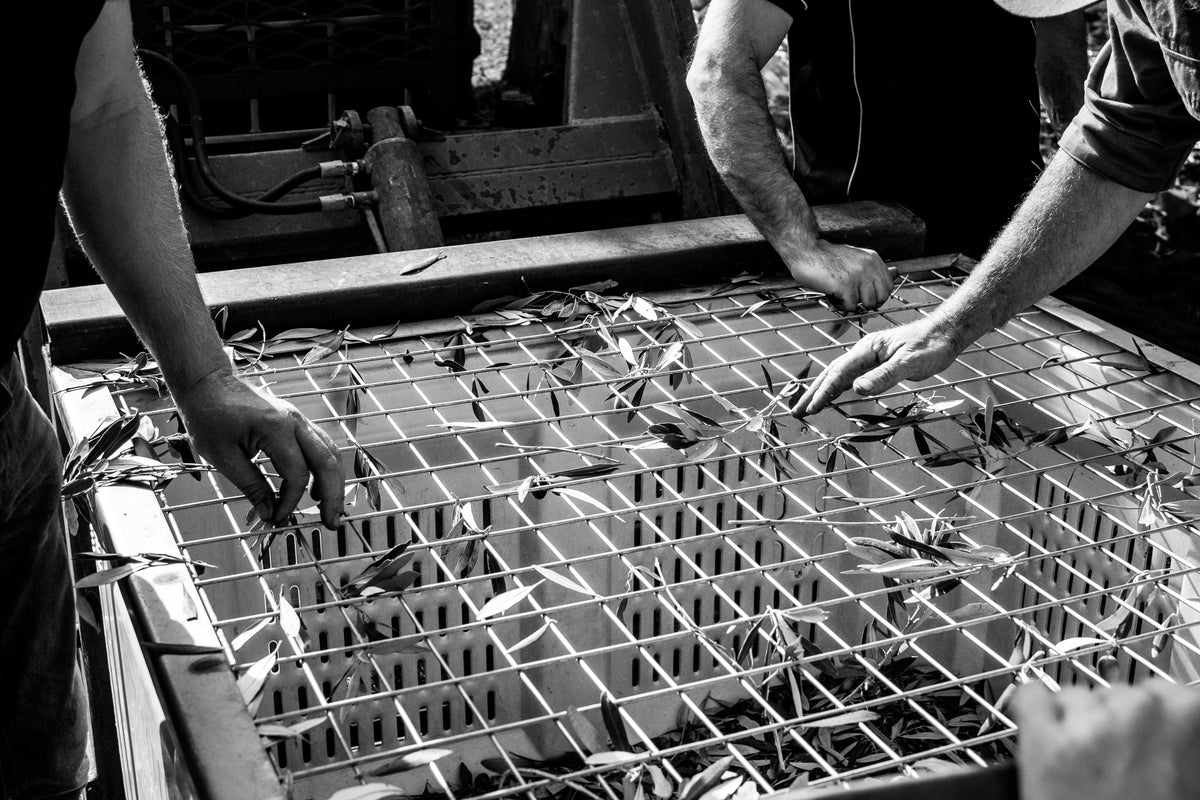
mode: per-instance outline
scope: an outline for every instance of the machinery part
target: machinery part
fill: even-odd
[[[334,195],[293,202],[282,202],[277,199],[307,181],[332,174],[327,167],[319,167],[315,172],[310,168],[294,174],[256,199],[245,197],[227,189],[216,179],[208,159],[202,114],[197,97],[186,75],[169,59],[152,50],[138,49],[138,55],[171,73],[182,89],[187,100],[191,123],[194,155],[198,173],[208,189],[220,199],[230,204],[231,209],[225,210],[201,200],[190,185],[185,188],[185,196],[203,212],[222,218],[229,218],[254,213],[277,215],[311,213],[357,207],[370,199],[365,194]],[[358,165],[348,161],[342,174],[357,173]],[[182,140],[176,123],[172,141],[181,148]],[[188,184],[188,171],[180,168],[181,182]]]
[[[406,136],[414,141],[420,139],[423,129],[422,124],[412,107],[407,105],[402,105],[397,108],[401,129]]]
[[[358,112],[352,109],[348,109],[336,120],[331,123],[329,142],[329,149],[340,152],[345,159],[360,159],[367,151],[367,139],[365,127]]]
[[[210,202],[197,192],[185,157],[186,147],[179,123],[173,115],[168,115],[165,126],[167,138],[184,200],[193,208],[207,217],[219,219],[239,219],[261,212],[250,208],[221,206]],[[254,198],[258,203],[275,203],[285,195],[309,182],[322,178],[353,177],[364,169],[364,161],[329,161],[302,168]],[[339,195],[316,198],[321,210],[330,210],[343,207],[354,207]],[[239,197],[244,197],[238,193],[228,192]]]
[[[572,0],[570,14],[569,62],[562,125],[489,131],[455,130],[455,123],[429,111],[428,97],[418,93],[401,112],[400,128],[417,144],[444,237],[501,231],[512,237],[710,216],[737,211],[703,153],[693,147],[699,141],[683,84],[684,54],[694,37],[687,0],[672,0],[654,13],[622,8],[622,0]],[[329,3],[329,17],[294,19],[288,7],[235,4],[213,9],[190,0],[139,0],[140,43],[148,43],[186,70],[202,100],[249,101],[250,133],[221,136],[222,153],[207,152],[207,176],[220,175],[223,189],[255,200],[286,177],[313,165],[318,147],[340,148],[348,160],[362,158],[373,132],[355,113],[320,121],[328,130],[292,119],[285,128],[300,147],[277,149],[285,138],[275,106],[268,125],[267,105],[328,86],[336,95],[322,109],[356,106],[365,111],[374,105],[355,90],[376,93],[388,59],[451,58],[456,17],[468,3],[412,0],[395,9],[390,5]],[[194,178],[184,210],[197,263],[204,270],[356,255],[376,249],[359,213],[243,217],[224,208],[225,201],[204,184],[199,164],[179,170],[182,176]],[[279,55],[288,42],[302,42],[323,25],[331,49],[305,49],[284,59]],[[154,93],[164,102],[187,102],[176,82],[164,79]],[[369,51],[395,35],[422,47],[395,47],[364,60],[359,48]],[[438,138],[416,129],[417,116],[447,132]],[[422,80],[447,82],[453,70],[429,70]],[[328,181],[318,191],[331,194],[345,187]]]
[[[388,102],[388,97],[408,97],[425,118],[445,125],[454,119],[460,93],[470,94],[470,84],[453,80],[464,61],[469,76],[471,65],[470,47],[461,36],[472,27],[473,5],[456,0],[324,0],[318,3],[214,3],[210,0],[132,0],[131,5],[136,42],[171,58],[192,77],[198,96],[210,111],[210,129],[250,143],[264,133],[321,129],[330,123],[329,109],[368,108]],[[172,87],[163,87],[163,100],[181,103],[181,95]]]
[[[378,199],[377,210],[381,229],[388,248],[393,251],[413,250],[442,244],[443,238],[422,162],[422,156],[415,142],[405,134],[404,115],[397,107],[383,106],[368,111],[372,142],[364,158],[373,189]],[[409,108],[410,126],[415,129],[417,124]]]

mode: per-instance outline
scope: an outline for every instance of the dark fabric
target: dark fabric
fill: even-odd
[[[1128,188],[1152,193],[1169,188],[1192,147],[1200,138],[1200,3],[1195,0],[1156,0],[1147,3],[1134,0],[1108,0],[1110,39],[1096,60],[1088,78],[1084,106],[1062,137],[1060,147],[1081,164]]]
[[[45,280],[75,92],[74,70],[82,40],[98,16],[104,0],[77,0],[65,3],[28,4],[21,9],[23,29],[41,32],[36,47],[9,49],[21,59],[9,72],[17,96],[12,108],[37,144],[15,161],[23,201],[10,206],[10,229],[18,237],[10,245],[8,283],[0,301],[3,329],[0,340],[0,686],[0,797],[27,800],[78,796],[86,782],[87,700],[77,661],[74,597],[66,542],[58,522],[62,465],[58,440],[52,425],[25,387],[14,349],[33,311]]]
[[[898,2],[890,0],[769,0],[794,17],[788,38],[791,63],[791,113],[795,133],[811,150],[813,174],[797,176],[811,203],[866,199],[897,201],[919,215],[927,224],[926,252],[964,252],[978,257],[1006,222],[1041,170],[1039,101],[1035,67],[1036,40],[1032,22],[1006,13],[989,0]],[[862,146],[854,181],[847,191],[858,143],[861,93]]]
[[[66,541],[58,522],[62,465],[58,440],[52,425],[23,384],[20,361],[13,357],[0,370],[0,655],[0,797],[33,800],[76,795],[85,785],[88,772],[85,754],[88,728],[87,701],[82,676],[77,672],[76,615]]]
[[[65,3],[29,3],[21,11],[27,22],[26,29],[45,32],[33,48],[12,50],[22,54],[10,77],[17,90],[18,102],[11,107],[37,135],[37,146],[30,156],[14,159],[20,179],[15,185],[28,194],[9,209],[11,229],[22,239],[10,259],[8,286],[0,298],[0,364],[7,363],[34,309],[43,286],[54,235],[54,222],[69,130],[69,116],[75,93],[74,70],[81,42],[98,16],[104,0],[75,0]]]

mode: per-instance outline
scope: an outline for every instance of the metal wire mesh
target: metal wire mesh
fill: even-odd
[[[322,798],[355,780],[382,780],[456,797],[532,796],[548,789],[612,798],[626,796],[631,766],[650,764],[676,786],[721,756],[759,792],[802,776],[814,785],[867,776],[918,775],[951,764],[986,764],[1005,757],[1015,732],[1004,706],[1005,689],[1020,680],[1094,684],[1156,676],[1196,683],[1200,664],[1197,527],[1181,509],[1194,499],[1200,388],[1040,309],[1031,309],[974,344],[943,374],[874,399],[847,398],[800,424],[778,403],[757,425],[750,422],[807,366],[814,375],[866,331],[916,319],[953,290],[954,278],[932,273],[907,282],[880,312],[844,318],[812,299],[788,299],[781,285],[741,282],[716,289],[644,296],[654,307],[628,307],[606,327],[617,347],[607,347],[582,320],[476,317],[468,334],[461,319],[359,335],[313,363],[310,345],[263,357],[248,375],[292,402],[343,444],[346,463],[357,462],[348,519],[332,534],[302,514],[293,528],[262,530],[245,522],[249,504],[216,473],[177,479],[161,492],[162,509],[186,555],[217,566],[195,580],[238,673],[277,653],[256,718],[261,725],[312,725],[305,735],[268,746],[278,770],[292,774],[298,797]],[[965,551],[992,555],[923,577],[868,571],[854,538],[939,527]],[[373,560],[407,541],[417,579],[399,595],[354,596],[346,587]],[[434,746],[453,752],[425,768],[379,779],[371,771]],[[714,430],[707,422],[725,423],[719,443],[649,447],[675,430]],[[119,396],[170,433],[170,409],[135,391]],[[918,424],[888,424],[919,396],[928,398]],[[305,632],[280,625],[282,597],[296,611]],[[496,596],[516,600],[504,612],[480,618],[481,609]],[[637,757],[614,766],[594,753],[627,748]],[[646,768],[631,780],[653,792],[655,772]],[[569,315],[576,298],[539,316]],[[613,732],[614,707],[630,742]]]
[[[405,89],[424,91],[436,86],[444,93],[446,85],[442,77],[454,70],[452,42],[464,13],[461,4],[411,0],[402,3],[348,2],[344,0],[310,0],[300,3],[252,2],[189,2],[185,0],[144,0],[133,7],[138,44],[171,58],[194,83],[211,133],[234,134],[320,128],[357,103],[405,104]],[[160,100],[178,104],[182,99],[177,86],[164,81],[155,88]],[[432,115],[425,105],[430,99],[421,94],[415,102]],[[432,99],[439,113],[450,99]]]

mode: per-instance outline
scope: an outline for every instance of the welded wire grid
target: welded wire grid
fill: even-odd
[[[802,776],[815,785],[868,776],[916,776],[953,764],[980,765],[1008,756],[1015,731],[1004,689],[1022,680],[1095,685],[1155,676],[1197,681],[1197,527],[1170,504],[1194,499],[1200,389],[1045,311],[1032,308],[974,344],[943,374],[872,399],[847,398],[800,424],[774,405],[780,448],[748,427],[712,446],[641,448],[650,425],[688,420],[684,406],[730,428],[748,421],[811,363],[810,379],[863,333],[923,316],[954,288],[951,276],[929,272],[908,280],[880,312],[843,317],[815,300],[761,303],[765,285],[747,282],[708,292],[652,295],[658,321],[628,310],[606,328],[651,366],[678,340],[687,352],[635,388],[621,353],[586,340],[584,319],[476,328],[466,337],[460,319],[429,326],[420,335],[347,345],[315,363],[301,364],[309,350],[263,358],[249,378],[294,403],[341,442],[347,466],[361,449],[347,521],[333,534],[302,514],[295,529],[254,529],[245,500],[216,473],[178,478],[160,493],[164,513],[189,558],[214,564],[195,580],[224,642],[267,622],[228,656],[239,676],[272,651],[278,655],[255,713],[260,726],[313,726],[266,749],[280,773],[291,773],[297,797],[323,797],[354,782],[383,781],[458,797],[534,796],[548,790],[617,799],[632,766],[654,763],[674,788],[721,757],[760,793]],[[944,518],[956,541],[1009,555],[994,564],[962,568],[948,586],[946,575],[887,583],[846,548],[851,536],[887,540],[903,513],[925,528]],[[399,595],[352,598],[343,588],[373,560],[407,539],[419,580]],[[853,417],[903,408],[918,395],[949,405],[885,437],[842,438],[863,430]],[[1029,447],[1017,438],[1090,420],[1091,433]],[[452,752],[427,765],[379,777],[371,773],[434,748]],[[171,433],[170,412],[135,392],[119,396]],[[1008,434],[971,450],[971,431],[989,406],[990,425]],[[616,464],[612,473],[554,482],[553,474],[587,465]],[[530,591],[502,614],[478,619],[489,598]],[[278,617],[282,595],[296,611],[305,631],[285,633]],[[519,482],[533,475],[571,491],[522,492]],[[600,702],[608,695],[630,740],[622,744]],[[629,748],[636,758],[613,766],[594,753]],[[648,797],[656,790],[648,769],[634,775]],[[935,457],[966,446],[972,462]],[[576,359],[563,342],[598,354]]]
[[[196,3],[191,0],[142,0],[133,7],[139,43],[168,57],[199,84],[200,101],[244,100],[241,106],[231,102],[216,114],[218,128],[231,127],[221,122],[223,112],[242,107],[246,114],[230,131],[253,134],[297,125],[297,102],[303,107],[305,124],[319,128],[336,118],[363,89],[387,87],[394,92],[404,89],[404,82],[425,86],[430,70],[438,67],[432,45],[435,35],[452,35],[452,31],[438,31],[437,3],[424,0],[390,3],[319,0],[302,3],[234,0]],[[164,92],[178,88],[167,85]]]

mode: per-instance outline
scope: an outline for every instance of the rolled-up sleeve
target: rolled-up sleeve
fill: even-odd
[[[1088,76],[1084,105],[1063,135],[1059,147],[1084,166],[1122,185],[1138,191],[1155,192],[1169,187],[1194,144],[1200,139],[1200,121],[1192,116],[1174,80],[1180,78],[1156,37],[1137,16],[1116,20],[1111,38],[1099,54]]]

